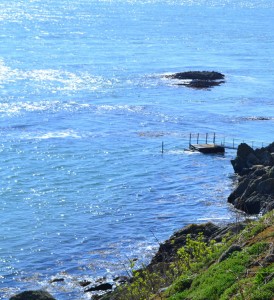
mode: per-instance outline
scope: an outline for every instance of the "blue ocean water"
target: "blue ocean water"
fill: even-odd
[[[216,133],[217,137],[249,141],[266,144],[273,141],[274,101],[273,96],[274,64],[273,1],[267,0],[219,0],[188,0],[60,0],[56,1],[44,0],[0,0],[0,174],[1,178],[0,197],[1,201],[0,252],[0,299],[5,299],[22,290],[45,288],[58,299],[89,299],[90,295],[84,294],[78,282],[85,279],[91,281],[101,277],[111,278],[126,271],[129,259],[138,258],[139,263],[147,262],[157,249],[159,241],[165,240],[176,230],[188,224],[210,221],[221,223],[235,220],[235,211],[225,202],[234,184],[230,160],[236,152],[229,149],[224,156],[207,156],[183,151],[188,145],[189,132]],[[161,75],[188,70],[216,70],[226,75],[226,83],[208,90],[198,90],[176,85]],[[64,278],[64,282],[49,284],[53,278]],[[164,155],[160,152],[164,142]]]

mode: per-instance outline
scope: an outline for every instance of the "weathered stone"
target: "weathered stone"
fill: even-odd
[[[270,178],[268,179],[267,179],[259,183],[257,189],[259,193],[264,194],[270,195],[274,195],[274,178]]]
[[[268,177],[270,178],[274,178],[274,167],[272,167],[268,172]]]
[[[228,202],[234,204],[235,200],[243,195],[243,194],[247,188],[249,184],[249,178],[244,178],[238,185],[235,189],[230,195],[228,198]]]
[[[254,150],[247,144],[245,143],[241,143],[238,147],[237,152],[237,156],[241,157],[242,159],[246,160],[247,157],[251,154],[255,154]]]
[[[38,291],[26,291],[16,295],[10,298],[10,300],[55,300],[48,292],[40,290],[36,290]]]
[[[231,161],[233,167],[235,172],[239,174],[242,174],[242,171],[247,168],[247,169],[251,167],[253,165],[252,162],[253,160],[254,162],[254,164],[259,162],[256,157],[254,150],[248,145],[245,143],[241,143],[238,147],[237,151],[237,155],[235,159]]]
[[[271,144],[266,147],[267,151],[271,153],[274,152],[274,142],[271,143]]]
[[[255,165],[251,168],[252,176],[254,176],[254,178],[256,178],[266,174],[267,172],[267,168],[266,170],[265,166],[261,165]]]
[[[266,150],[262,150],[264,151],[261,151],[257,153],[256,154],[258,158],[262,165],[263,164],[265,166],[272,166],[274,162],[272,157],[271,153]]]
[[[234,158],[236,159],[231,160],[231,163],[233,167],[235,173],[240,174],[245,167],[245,163],[243,159],[239,157]]]
[[[237,206],[236,204],[236,208],[241,210],[249,214],[258,214],[260,213],[261,205],[261,200],[260,196],[256,195],[251,196],[244,200],[241,199],[241,200]]]
[[[274,209],[274,199],[273,199],[269,201],[265,206],[263,211],[262,212],[262,213],[266,213]]]
[[[265,213],[273,209],[274,193],[274,161],[270,151],[274,151],[274,143],[264,148],[254,150],[245,143],[239,145],[236,158],[231,162],[236,173],[240,175],[238,178],[238,185],[228,198],[228,202],[233,204],[238,209],[242,210],[247,213],[254,214],[261,213]]]
[[[254,166],[255,165],[259,164],[260,162],[256,156],[254,152],[252,153],[251,153],[247,156],[246,160],[246,164],[248,168],[250,168]]]

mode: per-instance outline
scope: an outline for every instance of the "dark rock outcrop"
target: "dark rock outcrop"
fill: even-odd
[[[56,300],[47,292],[42,290],[39,290],[35,291],[26,291],[16,295],[10,298],[10,300]]]
[[[221,229],[212,223],[207,223],[199,225],[197,224],[192,224],[187,226],[173,234],[168,240],[161,244],[158,251],[153,258],[149,266],[153,266],[163,262],[167,263],[173,261],[176,256],[177,256],[177,252],[181,247],[185,246],[186,242],[187,235],[191,235],[192,238],[196,237],[199,233],[203,233],[206,240],[207,240],[215,233]]]
[[[165,78],[174,79],[178,80],[177,85],[182,85],[193,88],[200,89],[207,89],[221,84],[225,82],[224,81],[225,76],[222,74],[218,72],[212,71],[188,71],[186,72],[181,72],[169,75],[164,75]]]
[[[203,233],[204,241],[208,243],[213,240],[217,242],[222,242],[223,238],[228,236],[226,235],[236,234],[243,230],[248,223],[243,222],[235,223],[224,226],[218,226],[214,224],[209,222],[204,224],[191,224],[174,233],[170,238],[163,243],[161,243],[158,251],[153,258],[150,264],[142,269],[138,270],[140,274],[144,271],[162,273],[165,277],[165,272],[167,269],[169,264],[175,262],[178,258],[177,251],[182,247],[186,245],[187,234],[193,239],[198,238],[199,233]],[[104,294],[103,296],[99,296],[95,299],[106,300],[119,300],[119,290],[115,289],[110,293]],[[187,288],[190,286],[193,279],[188,277],[185,282],[179,283]],[[231,247],[230,252],[225,254],[227,257],[235,251],[241,251],[240,247],[235,245],[235,247]],[[133,279],[128,281],[129,283],[134,281]]]
[[[79,282],[78,282],[80,286],[85,287],[91,284],[91,282],[86,280],[84,280]]]
[[[48,282],[51,283],[64,282],[65,281],[64,278],[55,278],[51,280]]]
[[[170,75],[167,75],[167,77],[174,79],[178,79],[182,80],[182,79],[201,80],[220,80],[224,79],[224,75],[218,72],[212,71],[188,71],[186,72],[181,72]]]
[[[191,224],[176,232],[167,240],[161,244],[158,251],[153,258],[151,262],[147,267],[148,270],[156,270],[160,271],[164,268],[164,264],[169,264],[177,259],[177,251],[182,247],[186,245],[186,240],[188,234],[191,238],[194,239],[198,237],[199,233],[203,233],[204,241],[208,242],[213,239],[218,242],[221,242],[224,236],[229,233],[237,233],[247,225],[244,223],[236,223],[221,227],[209,222],[204,224]]]
[[[236,158],[231,161],[234,170],[239,176],[238,181],[238,185],[228,198],[228,202],[232,203],[236,208],[250,214],[266,213],[274,208],[274,143],[270,144],[269,146],[254,150],[249,146],[244,143],[239,145]]]
[[[83,292],[88,292],[103,291],[111,290],[112,288],[112,284],[108,283],[102,283],[102,284],[95,286],[89,287]]]

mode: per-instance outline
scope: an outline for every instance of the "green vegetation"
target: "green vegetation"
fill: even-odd
[[[173,300],[228,300],[232,299],[247,300],[273,300],[274,291],[274,214],[272,211],[258,220],[249,223],[245,228],[237,234],[228,234],[225,239],[218,243],[213,240],[206,242],[202,232],[195,239],[188,235],[186,236],[185,246],[178,250],[176,259],[171,262],[162,264],[160,268],[159,267],[152,271],[147,268],[137,271],[132,270],[133,278],[132,283],[118,288],[114,294],[106,299],[133,300],[162,300],[166,299]]]

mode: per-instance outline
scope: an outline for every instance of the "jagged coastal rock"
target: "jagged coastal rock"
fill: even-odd
[[[182,247],[186,245],[186,240],[188,235],[194,239],[198,237],[199,233],[202,233],[205,241],[208,242],[213,239],[220,242],[225,235],[229,232],[236,233],[241,230],[245,227],[245,223],[230,224],[224,227],[208,222],[210,223],[198,224],[191,224],[174,233],[170,238],[160,245],[158,252],[154,256],[151,262],[147,267],[150,270],[161,269],[161,265],[164,263],[169,263],[173,261],[177,258],[177,251]]]
[[[178,80],[176,82],[177,85],[182,85],[193,88],[200,89],[206,89],[210,88],[214,86],[217,86],[225,82],[224,80],[225,76],[222,74],[218,72],[212,71],[188,71],[186,72],[181,72],[169,75],[164,75],[165,78]]]
[[[238,180],[238,185],[228,198],[228,202],[233,204],[238,209],[250,214],[266,213],[274,208],[274,143],[270,144],[269,146],[254,150],[249,146],[244,143],[239,145],[236,158],[231,162],[235,172],[239,175]]]

